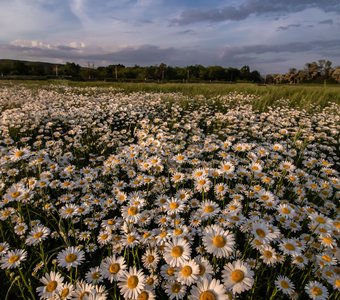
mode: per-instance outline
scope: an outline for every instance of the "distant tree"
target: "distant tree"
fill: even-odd
[[[12,68],[11,74],[14,75],[29,75],[29,68],[24,62],[20,61],[14,61]]]
[[[68,76],[77,77],[81,76],[80,75],[80,71],[81,69],[80,65],[76,64],[73,62],[67,62],[65,65],[64,70],[64,74]]]

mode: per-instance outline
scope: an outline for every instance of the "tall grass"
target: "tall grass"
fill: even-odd
[[[270,105],[277,104],[283,99],[287,100],[290,107],[305,109],[312,109],[316,106],[323,108],[327,106],[330,102],[334,102],[340,104],[340,85],[262,85],[243,83],[232,84],[214,83],[147,83],[101,82],[81,82],[59,81],[44,81],[43,82],[31,81],[0,82],[0,87],[6,85],[13,85],[17,84],[31,87],[33,90],[52,85],[54,86],[59,85],[73,87],[110,87],[126,93],[141,92],[180,93],[186,96],[193,97],[198,95],[202,95],[208,99],[227,94],[231,92],[253,94],[259,96],[258,100],[254,103],[255,107],[261,111],[266,110]]]

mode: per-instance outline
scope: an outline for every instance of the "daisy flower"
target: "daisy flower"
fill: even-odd
[[[17,268],[20,264],[21,262],[26,260],[27,254],[27,253],[25,250],[21,249],[17,249],[9,251],[3,255],[0,262],[1,262],[1,268],[4,269],[8,269]]]
[[[241,293],[244,291],[251,289],[254,282],[254,272],[250,268],[248,264],[241,261],[242,260],[238,260],[231,263],[226,264],[222,273],[223,281],[225,286],[228,290],[232,290],[232,293],[235,294]]]
[[[318,300],[323,300],[328,299],[328,292],[327,288],[320,283],[316,281],[311,281],[305,286],[305,290],[308,295],[311,299]]]
[[[42,225],[36,225],[31,231],[26,239],[25,243],[28,245],[36,245],[40,242],[44,240],[48,237],[50,233],[50,229]]]
[[[129,271],[122,271],[122,272],[118,279],[118,287],[119,285],[121,296],[122,294],[125,299],[136,299],[141,292],[143,291],[145,284],[145,277],[142,270],[137,270],[137,268],[135,267],[131,267],[130,266]]]
[[[163,256],[165,260],[170,266],[177,267],[181,265],[185,262],[189,260],[191,253],[191,248],[189,243],[183,238],[174,238],[170,241],[165,244]]]
[[[294,293],[294,289],[295,289],[294,285],[288,277],[284,276],[278,276],[275,282],[275,286],[284,294],[290,296]]]
[[[190,300],[227,300],[231,299],[231,298],[226,292],[224,287],[220,282],[219,280],[213,279],[210,281],[208,279],[204,279],[203,281],[198,283],[191,288],[190,294],[188,298]]]
[[[93,267],[85,274],[86,282],[88,283],[95,284],[99,283],[103,281],[103,277],[100,271],[100,269],[97,265],[97,267]]]
[[[233,251],[234,246],[235,242],[235,239],[233,234],[227,230],[222,229],[219,225],[210,225],[205,228],[203,238],[202,238],[204,246],[207,252],[217,257],[228,257]]]
[[[100,265],[100,270],[103,277],[103,278],[108,279],[111,283],[115,280],[117,280],[121,273],[127,268],[124,257],[121,256],[116,258],[115,256],[111,256],[104,259],[103,259]]]
[[[183,299],[186,294],[187,286],[178,282],[179,281],[167,281],[165,285],[165,292],[168,296],[170,300],[174,299],[179,300],[179,299]]]
[[[188,260],[188,261],[182,264],[175,275],[177,281],[188,286],[189,286],[193,283],[198,279],[199,271],[199,267],[197,263],[193,260]]]
[[[194,258],[194,259],[197,263],[199,267],[199,279],[201,280],[206,279],[211,280],[213,273],[214,273],[213,268],[209,261],[205,258],[202,256],[200,255]]]
[[[56,297],[62,290],[63,286],[63,277],[57,272],[51,271],[50,273],[46,273],[40,280],[40,281],[43,285],[44,286],[40,286],[36,289],[38,294],[40,298],[44,299],[48,299]]]
[[[199,209],[198,207],[197,213],[201,216],[202,220],[205,220],[212,217],[216,216],[220,211],[218,204],[210,200],[206,200],[201,203]]]
[[[155,269],[157,266],[160,259],[159,254],[158,256],[157,250],[155,250],[147,249],[143,256],[142,257],[143,266],[148,269],[150,268]]]
[[[275,249],[268,245],[264,245],[260,251],[261,255],[260,257],[263,261],[264,263],[268,265],[272,265],[276,263],[277,263],[277,255]]]
[[[82,263],[84,259],[85,254],[83,250],[79,250],[78,248],[72,246],[65,249],[59,253],[57,257],[58,265],[62,267],[66,267],[69,271],[71,267],[76,267]]]

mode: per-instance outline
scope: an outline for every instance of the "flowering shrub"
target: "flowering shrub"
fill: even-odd
[[[263,113],[253,109],[254,96],[234,93],[211,99],[201,97],[189,98],[179,94],[139,93],[128,94],[112,89],[53,87],[33,92],[25,88],[6,87],[0,91],[0,235],[0,259],[2,284],[1,299],[202,299],[335,299],[340,296],[339,239],[340,234],[339,197],[339,105],[333,104],[312,113],[287,107],[283,99]]]

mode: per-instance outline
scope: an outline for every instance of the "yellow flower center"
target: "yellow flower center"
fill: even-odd
[[[147,260],[148,263],[150,263],[154,262],[155,258],[153,255],[148,255],[146,260]]]
[[[214,207],[211,205],[206,205],[204,208],[204,212],[208,213],[212,213],[214,211]]]
[[[171,251],[172,258],[173,257],[177,258],[180,257],[183,253],[183,248],[180,246],[174,246]]]
[[[321,224],[325,224],[326,222],[325,218],[324,218],[320,216],[319,216],[315,219],[316,221],[317,222]]]
[[[321,258],[325,261],[327,262],[331,262],[332,260],[332,258],[331,257],[327,255],[323,255]]]
[[[43,232],[40,231],[40,232],[35,233],[33,236],[34,238],[38,239],[43,236]]]
[[[267,250],[266,249],[263,253],[263,255],[267,258],[272,258],[273,254],[271,251]]]
[[[295,259],[298,263],[303,263],[304,260],[303,259],[301,256],[296,256]]]
[[[65,210],[66,214],[72,214],[74,211],[74,209],[70,207],[71,208],[68,208]]]
[[[187,277],[191,276],[192,272],[192,268],[189,266],[184,266],[181,271],[181,273],[183,277]]]
[[[263,229],[259,228],[258,228],[255,230],[257,235],[261,238],[264,238],[266,235],[265,231]]]
[[[340,279],[336,279],[335,282],[335,287],[338,288],[340,287]]]
[[[174,231],[174,234],[177,235],[181,235],[183,232],[184,231],[180,228],[176,228]]]
[[[177,202],[171,202],[169,206],[171,210],[174,210],[178,208],[179,206]]]
[[[313,287],[311,290],[311,294],[315,296],[319,296],[322,295],[322,290],[318,287]]]
[[[289,214],[290,212],[290,211],[287,207],[283,207],[281,210],[282,213],[285,214]]]
[[[68,288],[64,288],[61,292],[60,296],[62,297],[60,298],[66,298],[67,295],[68,297],[69,293],[69,289]]]
[[[139,295],[137,299],[138,300],[145,300],[149,299],[149,295],[146,291],[142,291]]]
[[[15,192],[14,192],[11,194],[12,198],[16,198],[20,196],[21,193],[17,191]]]
[[[137,276],[133,275],[134,276],[130,276],[127,280],[127,286],[129,289],[133,289],[137,287],[139,281]]]
[[[231,277],[232,281],[233,281],[237,283],[241,282],[244,278],[244,272],[241,270],[238,269],[231,272]]]
[[[294,245],[290,243],[286,243],[284,246],[288,251],[292,251],[295,250],[295,246]]]
[[[77,255],[73,253],[69,253],[71,254],[66,255],[65,260],[67,263],[71,263],[75,261],[77,259]]]
[[[112,274],[117,274],[120,270],[120,265],[117,263],[112,263],[109,268],[109,272]]]
[[[107,222],[108,225],[114,225],[115,223],[115,221],[111,219],[110,218]]]
[[[173,284],[171,289],[173,293],[178,293],[180,291],[181,287],[181,285],[177,283],[175,283]]]
[[[135,241],[135,237],[133,235],[129,235],[127,238],[128,243],[133,243]]]
[[[58,284],[57,281],[53,281],[49,282],[46,286],[46,291],[50,293],[54,291],[57,287]]]
[[[167,274],[170,276],[173,276],[175,272],[175,269],[173,267],[169,267],[167,270]]]
[[[18,261],[20,257],[19,255],[15,255],[11,256],[8,260],[8,262],[12,264]]]
[[[289,283],[287,281],[283,280],[280,282],[281,287],[285,289],[288,289],[289,287]]]
[[[323,239],[322,239],[325,244],[332,244],[333,240],[331,237],[323,237]]]
[[[100,272],[97,271],[97,272],[92,273],[92,277],[95,281],[96,280],[100,278]]]
[[[206,269],[204,265],[200,264],[199,267],[199,275],[202,276],[205,274]]]
[[[108,234],[105,233],[101,235],[100,238],[100,239],[104,241],[108,238]]]
[[[205,291],[201,293],[199,299],[200,300],[216,300],[217,298],[213,292],[211,291]]]
[[[223,248],[225,246],[226,242],[225,238],[223,236],[219,235],[218,235],[216,236],[212,239],[212,241],[213,245],[218,248]]]
[[[138,210],[138,208],[134,206],[130,207],[129,206],[127,213],[128,211],[128,215],[133,216],[137,214]]]
[[[19,150],[15,152],[15,156],[18,157],[22,157],[24,155],[24,151]]]
[[[153,285],[154,283],[154,279],[151,277],[150,277],[146,280],[146,284],[149,285]]]

